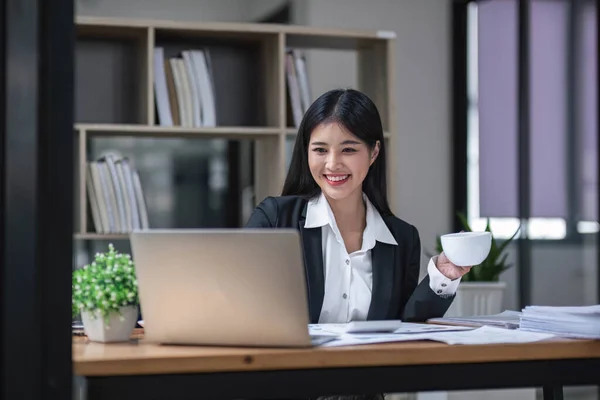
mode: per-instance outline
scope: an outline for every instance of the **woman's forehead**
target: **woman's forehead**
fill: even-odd
[[[329,144],[333,144],[340,143],[346,141],[362,142],[360,139],[349,131],[342,125],[336,122],[330,122],[332,123],[321,124],[316,127],[311,133],[310,142],[315,142],[315,141],[328,143]]]

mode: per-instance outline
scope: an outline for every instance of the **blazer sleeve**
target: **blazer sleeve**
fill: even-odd
[[[405,272],[405,277],[402,289],[401,302],[405,305],[401,317],[402,321],[413,322],[424,322],[430,318],[442,317],[450,307],[455,295],[443,297],[435,293],[430,287],[430,280],[428,275],[418,284],[420,265],[421,245],[419,234],[416,228],[413,226],[412,244],[409,257],[408,268]]]
[[[259,204],[253,211],[246,225],[246,228],[271,228],[276,226],[277,210],[277,205],[274,199],[268,197]]]

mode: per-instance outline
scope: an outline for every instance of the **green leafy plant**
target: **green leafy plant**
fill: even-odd
[[[137,306],[139,301],[137,280],[135,272],[135,267],[130,255],[117,252],[111,243],[107,253],[97,253],[93,262],[73,271],[72,276],[72,311],[74,317],[81,312],[88,311],[93,317],[97,313],[102,315],[108,324],[110,313],[118,313],[123,318],[120,311],[120,307],[129,306]]]
[[[486,259],[480,264],[474,267],[466,274],[462,278],[461,282],[497,282],[501,273],[513,266],[506,261],[508,254],[505,250],[509,244],[513,241],[520,229],[520,226],[511,237],[499,244],[492,234],[491,246],[490,251]],[[464,214],[457,213],[464,231],[471,232],[472,230]],[[440,236],[439,235],[436,239],[436,247],[437,255],[443,251]],[[491,232],[489,217],[486,223],[485,231]]]

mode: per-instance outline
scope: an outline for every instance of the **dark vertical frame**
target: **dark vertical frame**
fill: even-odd
[[[0,2],[3,51],[1,59],[0,110],[0,131],[3,136],[0,173],[2,186],[1,234],[0,305],[1,312],[0,347],[1,360],[0,395],[2,399],[34,399],[51,398],[70,399],[72,395],[71,324],[71,293],[73,194],[73,59],[74,9],[72,0],[43,0],[37,1],[9,0]]]
[[[2,379],[0,383],[2,399],[18,397],[25,399],[41,399],[42,381],[41,308],[39,273],[36,251],[38,237],[36,199],[40,197],[37,190],[38,150],[37,113],[38,93],[38,30],[39,6],[34,2],[8,1],[4,2],[5,18],[1,23],[5,30],[3,69],[3,92],[4,116],[2,130],[4,134],[5,152],[3,158],[4,209],[3,232],[2,289],[2,345]]]
[[[565,144],[567,164],[568,171],[567,171],[567,238],[573,238],[577,236],[577,221],[581,220],[582,215],[579,211],[581,205],[579,188],[580,184],[581,171],[578,160],[578,150],[581,139],[579,122],[576,116],[576,111],[579,105],[579,91],[577,81],[577,75],[579,47],[580,42],[577,23],[580,12],[580,0],[571,0],[568,5],[566,52],[567,57],[566,64],[567,75],[566,122],[567,139]]]
[[[73,175],[74,155],[74,75],[75,17],[73,0],[39,0],[41,5],[41,45],[39,71],[40,76],[39,95],[39,148],[38,157],[40,161],[39,178],[40,196],[38,206],[39,245],[38,250],[42,281],[42,346],[44,359],[43,370],[43,393],[45,397],[67,399],[72,396],[71,277],[73,255],[74,181]]]
[[[235,228],[240,227],[241,215],[241,198],[243,190],[241,183],[240,158],[241,144],[239,141],[228,141],[227,144],[226,157],[228,165],[228,179],[226,201],[225,224],[228,227]]]
[[[518,7],[518,129],[518,202],[519,218],[522,224],[520,237],[518,243],[519,304],[521,308],[531,303],[531,243],[527,235],[527,224],[530,216],[530,107],[530,28],[531,0],[518,0]]]
[[[452,5],[451,16],[452,46],[451,58],[452,96],[451,106],[452,110],[452,178],[453,186],[452,209],[452,225],[454,232],[464,229],[456,212],[467,212],[467,146],[468,124],[468,77],[467,73],[468,63],[468,15],[467,11],[468,1],[464,0],[453,0]]]
[[[597,270],[596,281],[597,303],[600,304],[600,232],[596,234],[596,268]],[[590,1],[596,1],[596,35],[597,47],[596,52],[599,53],[600,47],[600,42],[598,39],[600,36],[599,32],[600,20],[600,14],[598,11],[598,0],[587,0]],[[597,162],[597,175],[600,180],[600,128],[597,133],[597,155],[598,153]],[[599,68],[597,64],[596,77],[596,82],[597,90],[600,82]],[[598,211],[598,215],[600,218],[600,187],[599,185],[598,202],[597,200]],[[600,117],[600,102],[597,101],[597,110],[596,115]],[[600,387],[598,387],[598,399],[600,400]]]
[[[0,290],[4,290],[5,272],[5,197],[5,135],[6,120],[5,113],[6,106],[5,95],[5,81],[6,73],[5,58],[6,28],[6,5],[4,0],[0,0]],[[4,306],[5,298],[0,292],[0,351],[4,354],[5,341],[3,333],[5,331],[4,326],[5,317]],[[1,388],[4,382],[6,374],[5,370],[7,365],[4,355],[0,355],[0,388]],[[0,399],[4,399],[7,395],[0,389]]]

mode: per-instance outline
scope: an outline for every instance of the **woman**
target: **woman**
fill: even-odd
[[[386,152],[381,121],[377,108],[366,95],[357,90],[331,90],[318,98],[307,111],[300,125],[289,170],[281,197],[268,197],[255,209],[246,227],[297,228],[301,233],[307,279],[310,317],[311,323],[342,323],[359,320],[400,319],[404,321],[424,321],[430,318],[443,316],[452,301],[461,277],[471,269],[455,266],[442,253],[429,261],[427,276],[418,284],[421,248],[419,234],[415,227],[393,215],[388,205],[386,178]]]

